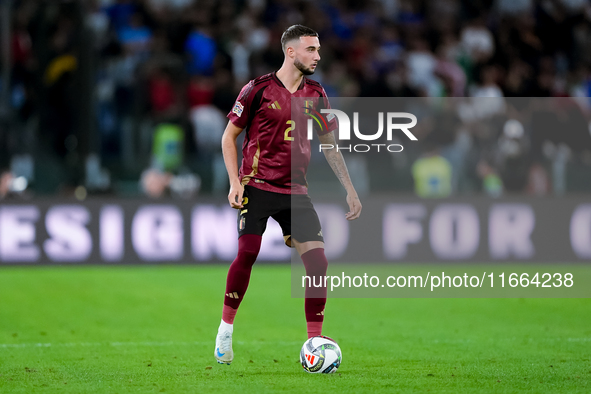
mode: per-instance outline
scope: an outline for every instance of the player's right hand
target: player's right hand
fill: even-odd
[[[243,201],[244,186],[239,183],[231,185],[230,190],[228,197],[228,200],[232,208],[238,209],[243,208],[242,199]]]

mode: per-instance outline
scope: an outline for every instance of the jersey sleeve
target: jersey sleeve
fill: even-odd
[[[227,116],[232,123],[236,126],[240,128],[246,128],[248,121],[248,117],[252,100],[252,96],[251,94],[254,85],[254,81],[250,81],[248,84],[243,87],[232,109]]]
[[[337,129],[338,125],[336,117],[334,114],[324,114],[326,122],[328,127],[317,130],[317,135],[324,135],[329,133]],[[325,91],[323,87],[321,90],[320,97],[318,107],[320,112],[321,109],[331,109],[330,103]]]

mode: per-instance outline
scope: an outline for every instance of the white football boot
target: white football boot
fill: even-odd
[[[220,327],[217,334],[214,355],[218,363],[230,365],[233,360],[232,337],[233,330],[228,328],[227,326],[232,326],[223,323]],[[222,327],[225,325],[227,327]]]

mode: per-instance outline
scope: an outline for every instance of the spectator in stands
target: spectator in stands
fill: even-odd
[[[209,76],[213,75],[214,67],[214,62],[217,52],[217,45],[215,41],[211,36],[210,30],[207,27],[196,25],[186,39],[185,46],[188,58],[187,65],[189,74],[194,75],[204,75]]]
[[[7,170],[3,171],[0,171],[0,200],[4,198],[9,194],[10,190],[10,186],[14,178],[11,172]]]
[[[424,152],[412,165],[411,171],[414,182],[414,190],[416,195],[422,198],[439,198],[450,197],[454,191],[452,186],[453,170],[451,163],[446,158],[441,155],[440,151],[446,137],[451,130],[447,128],[441,129],[441,126],[431,125],[431,129],[426,136],[422,138]]]
[[[168,123],[162,123],[155,126],[152,147],[151,163],[150,167],[143,172],[141,178],[142,189],[149,197],[158,198],[169,192],[184,198],[190,198],[195,196],[199,191],[201,184],[201,179],[187,169],[185,163],[185,134],[183,129],[179,125]]]

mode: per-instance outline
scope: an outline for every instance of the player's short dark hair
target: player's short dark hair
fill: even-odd
[[[293,25],[286,29],[282,35],[281,39],[282,49],[285,51],[287,43],[288,42],[295,39],[299,39],[301,37],[318,37],[318,33],[312,29],[308,27],[302,25],[296,24],[298,25]]]

